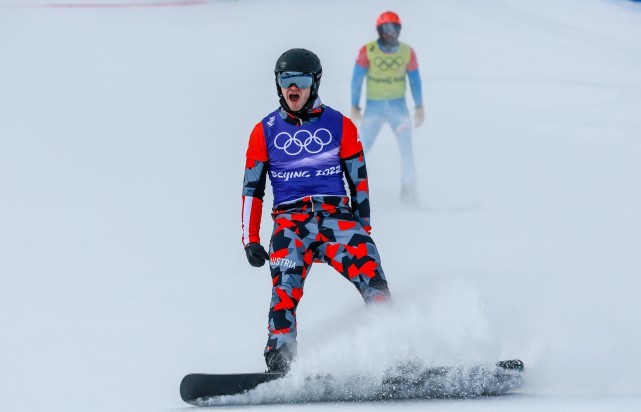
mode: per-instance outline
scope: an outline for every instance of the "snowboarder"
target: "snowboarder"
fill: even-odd
[[[318,93],[322,72],[320,60],[312,51],[296,48],[284,52],[277,60],[275,68],[276,89],[281,106],[257,123],[250,135],[246,158],[243,190],[242,219],[243,241],[247,259],[252,266],[260,267],[269,261],[273,286],[268,321],[268,339],[264,354],[268,372],[287,371],[296,354],[296,337],[297,333],[296,310],[303,294],[304,282],[314,261],[326,262],[354,285],[366,303],[389,301],[390,295],[377,248],[371,237],[369,193],[366,166],[362,147],[355,125],[339,112],[321,103]],[[259,234],[265,185],[267,175],[271,182],[274,198],[272,216],[274,223],[268,254],[261,244]],[[348,184],[350,196],[345,191],[344,178]]]
[[[388,123],[393,131],[399,144],[401,159],[401,199],[404,203],[412,205],[417,203],[416,184],[416,177],[412,147],[412,127],[405,98],[406,92],[406,75],[409,81],[415,107],[415,127],[420,127],[424,120],[421,79],[419,74],[416,54],[410,46],[398,40],[401,28],[401,21],[398,15],[390,10],[381,14],[377,19],[376,26],[379,38],[364,45],[359,51],[352,77],[352,99],[351,118],[355,121],[361,121],[360,131],[365,153],[371,149],[384,123]],[[366,111],[362,116],[359,104],[363,80],[366,76]]]

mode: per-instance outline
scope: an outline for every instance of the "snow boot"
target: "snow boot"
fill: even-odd
[[[284,373],[288,372],[296,355],[296,348],[290,344],[284,344],[277,348],[265,353],[265,359],[267,367],[267,372],[275,372]]]

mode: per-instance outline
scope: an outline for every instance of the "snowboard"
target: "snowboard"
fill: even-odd
[[[488,365],[435,367],[424,367],[421,362],[410,361],[389,369],[381,376],[376,377],[365,374],[358,374],[346,378],[329,375],[309,375],[304,378],[303,386],[271,387],[271,396],[261,396],[259,401],[249,399],[234,401],[225,400],[224,405],[252,403],[279,403],[349,401],[363,401],[441,398],[467,398],[502,395],[510,393],[522,385],[523,362],[519,360],[507,360]],[[223,396],[245,394],[262,384],[285,378],[287,373],[258,373],[218,374],[189,374],[184,377],[180,386],[180,394],[183,401],[196,406],[215,406]],[[300,392],[300,396],[291,393],[296,391]],[[273,393],[280,391],[284,394]]]

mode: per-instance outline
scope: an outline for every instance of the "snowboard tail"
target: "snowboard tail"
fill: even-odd
[[[191,403],[201,398],[213,397],[243,393],[254,388],[263,383],[284,377],[286,373],[273,373],[265,372],[263,373],[218,374],[190,374],[185,376],[182,381],[180,387],[180,395],[184,402]]]
[[[492,365],[484,365],[469,367],[425,367],[419,362],[408,362],[389,370],[380,378],[359,375],[337,385],[337,378],[330,375],[306,377],[306,384],[326,395],[322,398],[304,399],[304,401],[332,401],[389,400],[437,398],[467,398],[507,394],[521,386],[524,363],[519,360],[505,360]],[[208,405],[208,400],[214,400],[223,396],[243,394],[262,384],[285,377],[286,373],[266,373],[218,374],[190,374],[184,377],[180,386],[180,394],[183,401],[196,406]],[[344,391],[344,386],[351,384],[361,388],[364,384],[369,387],[366,392],[357,393],[353,391],[348,394]]]

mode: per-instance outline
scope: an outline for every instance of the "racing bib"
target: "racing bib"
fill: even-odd
[[[316,121],[299,126],[292,125],[284,121],[276,110],[262,120],[269,161],[268,175],[270,179],[274,195],[274,206],[310,195],[333,195],[344,196],[346,193],[339,154],[343,129],[343,115],[325,105],[323,113]]]

